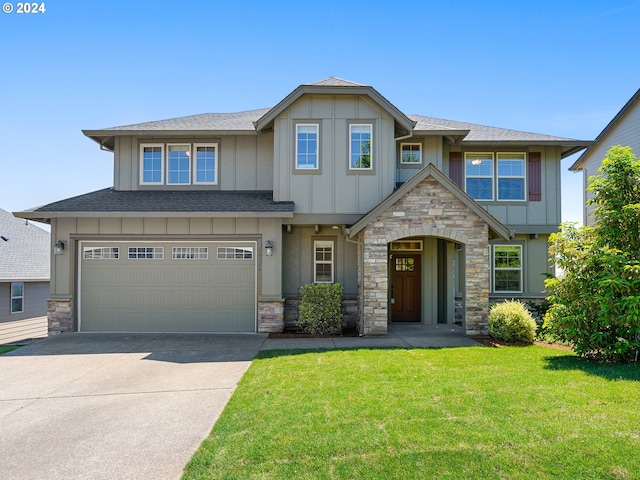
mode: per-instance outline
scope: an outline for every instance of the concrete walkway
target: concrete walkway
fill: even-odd
[[[454,325],[393,325],[387,337],[345,337],[306,339],[268,339],[266,334],[228,335],[182,334],[64,334],[35,342],[0,357],[0,479],[179,479],[185,465],[211,429],[255,355],[262,349],[286,349],[479,346],[476,342],[464,336],[461,328]]]

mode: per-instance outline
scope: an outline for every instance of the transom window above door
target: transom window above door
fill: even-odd
[[[140,144],[140,185],[216,185],[218,181],[218,144],[193,144],[189,143],[181,144]]]

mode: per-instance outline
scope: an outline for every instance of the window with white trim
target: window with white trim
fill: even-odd
[[[194,167],[195,173],[194,184],[217,184],[217,144],[194,144],[195,156],[195,165]]]
[[[370,124],[353,124],[349,126],[349,135],[350,139],[349,148],[349,170],[372,170],[373,166],[372,151],[372,130],[373,126]]]
[[[522,293],[522,245],[493,245],[493,291],[496,293]]]
[[[493,153],[465,153],[465,188],[467,193],[476,200],[493,200],[493,192],[494,160]]]
[[[86,259],[109,260],[115,260],[119,259],[119,247],[83,247],[83,258]]]
[[[421,149],[421,144],[417,143],[401,143],[401,157],[400,164],[422,164]]]
[[[164,183],[164,149],[163,145],[153,144],[142,144],[140,147],[141,162],[140,171],[141,184],[158,185]]]
[[[326,240],[318,240],[314,242],[314,283],[334,283],[334,242]]]
[[[164,259],[164,247],[128,247],[128,259]]]
[[[497,153],[497,200],[525,200],[525,153]]]
[[[191,149],[190,145],[168,145],[167,150],[167,185],[177,184],[182,185],[190,184],[191,178],[191,158]]]
[[[208,247],[172,247],[172,259],[177,260],[204,260],[208,259]]]
[[[217,247],[217,259],[222,260],[249,260],[253,259],[253,247]]]
[[[298,124],[296,127],[296,169],[318,169],[319,147],[319,125],[315,124]]]
[[[11,283],[11,314],[21,313],[24,312],[24,284],[20,282]]]

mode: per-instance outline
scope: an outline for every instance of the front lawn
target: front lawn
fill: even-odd
[[[394,478],[593,479],[639,478],[640,461],[640,369],[636,365],[602,366],[582,361],[566,351],[535,347],[421,349],[373,349],[321,351],[263,351],[247,371],[213,430],[186,467],[184,479],[297,478],[390,479]]]

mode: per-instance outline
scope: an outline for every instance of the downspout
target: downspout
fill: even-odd
[[[364,336],[364,322],[362,316],[364,309],[364,297],[362,294],[362,298],[359,298],[359,312],[360,316],[359,321],[358,334],[360,337]],[[342,229],[345,236],[345,241],[359,246],[363,246],[363,243],[358,241],[352,240],[349,238],[350,232],[350,228],[346,227]],[[362,271],[362,277],[361,282],[364,282],[364,265],[363,258],[360,258],[358,263],[361,265]],[[358,293],[363,293],[363,283],[360,288],[361,288],[361,292]],[[362,254],[364,254],[364,250],[362,250]]]

